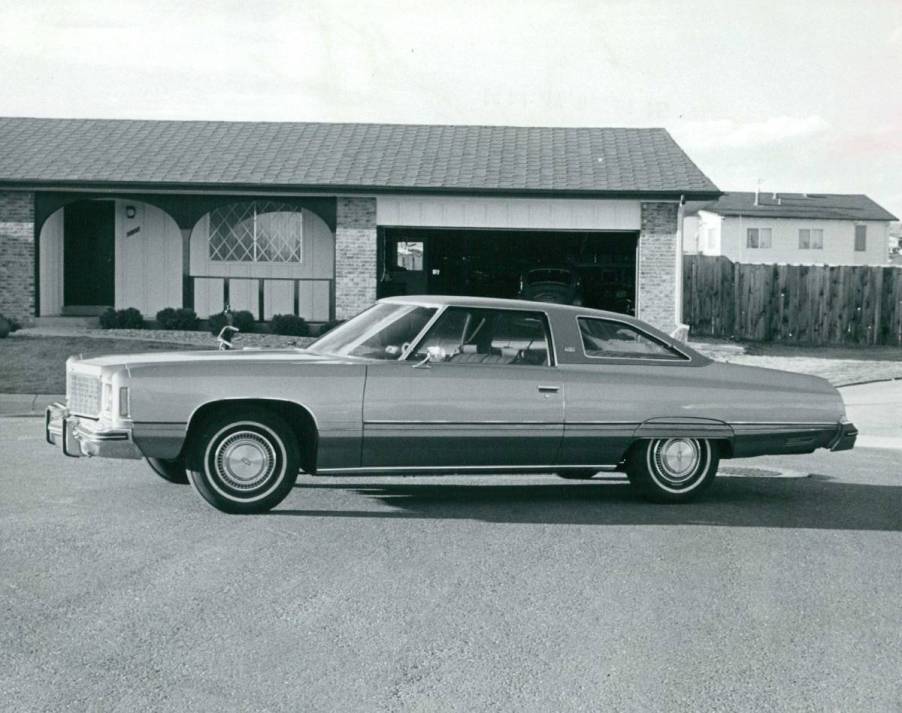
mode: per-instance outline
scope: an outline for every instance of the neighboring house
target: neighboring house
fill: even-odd
[[[723,255],[736,262],[856,265],[875,265],[888,263],[888,239],[890,222],[897,218],[864,195],[731,192],[708,204],[687,204],[684,214],[684,252],[709,255]]]
[[[348,318],[384,294],[440,293],[515,296],[526,268],[567,266],[579,270],[585,283],[614,284],[632,294],[638,315],[671,333],[681,322],[681,268],[678,222],[680,200],[711,201],[721,193],[663,129],[572,128],[0,118],[0,312],[19,318],[95,314],[107,307],[135,307],[151,318],[163,307],[193,307],[202,318],[229,307],[250,310],[263,321],[278,313],[296,313],[312,321]]]

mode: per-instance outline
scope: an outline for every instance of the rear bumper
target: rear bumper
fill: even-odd
[[[845,422],[840,424],[834,437],[829,444],[830,451],[838,451],[853,449],[858,433],[858,429],[851,423]]]
[[[94,457],[139,459],[144,457],[133,441],[131,429],[125,428],[113,428],[104,423],[71,415],[64,404],[55,403],[48,406],[45,413],[45,438],[48,443],[61,448],[65,456],[73,457]]]

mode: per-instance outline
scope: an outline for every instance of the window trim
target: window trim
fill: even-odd
[[[798,250],[823,250],[823,228],[809,228],[798,228]],[[803,247],[802,243],[802,231],[808,231],[808,245]],[[814,233],[820,233],[820,245],[814,245]]]
[[[650,362],[658,362],[670,364],[677,364],[683,362],[693,362],[692,357],[681,350],[676,345],[664,341],[635,324],[620,319],[581,314],[575,315],[577,333],[584,358],[600,360],[646,364]],[[584,319],[613,322],[627,326],[653,341],[661,344],[679,354],[682,359],[667,359],[651,357],[598,356],[587,354],[582,331],[579,323],[579,319]]]
[[[521,367],[555,368],[558,364],[552,322],[547,311],[540,309],[497,307],[488,307],[457,304],[444,304],[439,309],[437,313],[411,343],[407,350],[402,352],[397,361],[405,362],[410,354],[415,352],[424,339],[432,325],[450,308],[486,310],[490,311],[523,312],[542,315],[547,328],[548,352],[549,363],[542,365],[515,365]],[[463,367],[470,366],[507,367],[512,365],[506,364],[451,364],[442,363],[441,366],[452,366]],[[426,303],[414,302],[404,303],[426,306]]]
[[[305,248],[304,209],[282,204],[284,208],[293,208],[289,210],[270,210],[259,213],[257,204],[265,201],[265,199],[256,198],[245,201],[236,201],[214,208],[207,213],[208,219],[206,234],[206,259],[208,263],[214,264],[237,265],[292,265],[301,266],[305,264]],[[253,260],[222,259],[212,255],[212,215],[218,210],[242,203],[251,205],[253,213],[252,217],[253,231],[252,235],[253,245]],[[300,220],[300,233],[298,237],[298,260],[258,260],[259,245],[257,233],[258,216],[274,213],[285,213],[287,212],[297,214]],[[230,234],[234,234],[234,226],[229,227]]]
[[[751,250],[762,250],[773,249],[773,228],[767,227],[758,227],[746,226],[746,249]],[[768,246],[765,247],[761,245],[761,231],[768,231],[770,239]],[[758,246],[753,246],[749,245],[749,239],[750,237],[749,232],[753,230],[757,231],[757,238]]]

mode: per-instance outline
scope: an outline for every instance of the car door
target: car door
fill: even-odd
[[[558,370],[554,367],[546,315],[538,311],[448,307],[404,360],[368,365],[364,401],[363,467],[435,468],[550,465],[556,460],[563,432],[563,401]],[[430,347],[434,356],[428,362],[425,358]]]

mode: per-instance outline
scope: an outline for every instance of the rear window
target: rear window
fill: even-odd
[[[578,320],[585,356],[598,358],[668,360],[688,360],[686,356],[657,339],[626,323],[610,320],[580,317]]]

